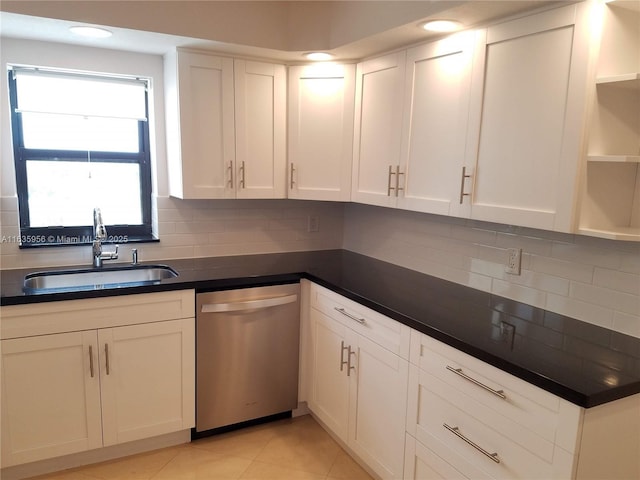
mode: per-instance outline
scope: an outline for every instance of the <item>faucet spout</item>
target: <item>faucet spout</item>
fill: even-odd
[[[93,267],[98,268],[103,267],[103,260],[113,260],[118,258],[118,245],[115,246],[115,250],[112,252],[103,252],[102,247],[102,243],[107,237],[106,227],[103,222],[101,212],[99,208],[94,208],[93,213],[93,241],[92,245]]]

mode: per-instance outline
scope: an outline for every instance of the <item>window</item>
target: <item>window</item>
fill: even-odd
[[[9,81],[12,127],[22,247],[79,244],[91,243],[93,235],[93,208],[101,208],[109,239],[115,243],[152,239],[151,218],[151,178],[149,144],[147,81],[135,78],[92,75],[28,68],[13,67],[9,72]]]

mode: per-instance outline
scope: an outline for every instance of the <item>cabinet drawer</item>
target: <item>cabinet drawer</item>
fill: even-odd
[[[575,451],[575,439],[577,434],[581,409],[558,397],[479,360],[418,332],[412,330],[411,349],[411,363],[478,403],[478,408],[497,413],[513,424],[514,436],[520,427],[535,434],[548,442],[559,444],[563,448],[571,452]]]
[[[316,309],[374,342],[405,359],[408,359],[411,329],[400,323],[318,285],[312,284],[311,291],[311,306]]]
[[[506,479],[525,478],[537,479],[570,478],[573,464],[573,455],[539,437],[534,433],[522,428],[514,430],[514,425],[507,418],[475,406],[474,400],[426,373],[426,378],[422,379],[419,394],[419,406],[416,413],[417,423],[421,426],[416,431],[416,438],[425,443],[432,441],[432,437],[464,457],[466,461],[493,477]]]
[[[405,479],[410,480],[464,480],[468,479],[479,480],[490,480],[491,478],[487,473],[473,466],[462,456],[433,437],[430,437],[428,446],[418,441],[407,433],[405,444]]]
[[[195,317],[195,294],[193,290],[176,291],[94,298],[1,307],[2,322],[0,336],[3,339],[119,326]]]

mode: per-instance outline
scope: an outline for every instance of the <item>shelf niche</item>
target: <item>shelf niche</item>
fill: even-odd
[[[638,2],[613,1],[603,5],[603,25],[596,71],[594,101],[589,130],[579,233],[605,238],[640,242],[640,8],[629,8],[629,4]]]

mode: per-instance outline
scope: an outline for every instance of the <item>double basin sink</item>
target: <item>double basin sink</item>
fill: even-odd
[[[128,265],[121,266],[67,270],[55,270],[31,273],[25,276],[24,289],[30,292],[44,292],[78,290],[89,290],[124,287],[139,285],[148,285],[158,283],[162,280],[177,277],[178,273],[170,267],[165,265]]]

